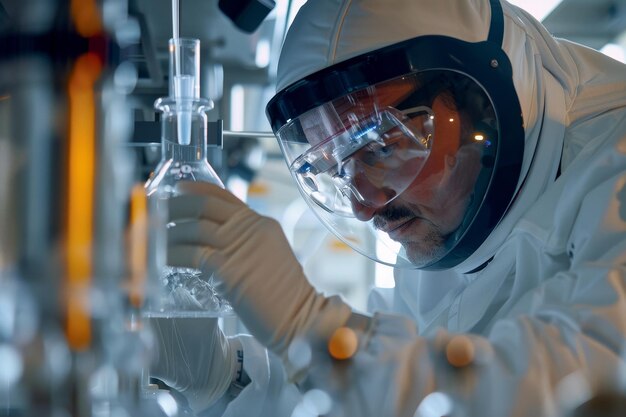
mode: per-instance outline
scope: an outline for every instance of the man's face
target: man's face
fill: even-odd
[[[445,243],[449,235],[457,229],[463,219],[480,167],[481,151],[472,145],[460,146],[462,116],[439,96],[434,101],[432,107],[435,117],[435,138],[429,158],[417,177],[404,192],[384,206],[376,208],[363,205],[352,198],[353,211],[358,219],[364,221],[371,220],[376,228],[387,233],[391,239],[402,244],[410,261],[417,265],[424,265],[438,259],[444,255],[446,250]],[[367,181],[355,179],[358,188],[367,187]],[[386,199],[385,190],[379,190],[382,200]]]

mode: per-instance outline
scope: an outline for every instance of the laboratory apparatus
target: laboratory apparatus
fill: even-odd
[[[214,288],[213,277],[206,277],[197,269],[166,266],[164,260],[165,243],[167,228],[172,225],[167,223],[167,200],[176,194],[176,184],[180,181],[196,181],[213,183],[225,187],[207,159],[207,111],[212,110],[213,102],[199,96],[199,84],[200,43],[198,39],[182,38],[172,38],[169,42],[170,65],[169,74],[169,96],[157,99],[154,106],[161,114],[162,160],[145,185],[151,213],[150,263],[148,295],[143,314],[148,317],[216,317],[229,315],[232,310],[229,304],[218,295]]]

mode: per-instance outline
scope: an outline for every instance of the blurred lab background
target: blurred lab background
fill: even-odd
[[[157,390],[146,392],[144,369],[151,342],[137,315],[145,273],[141,241],[146,229],[146,210],[141,187],[161,158],[159,113],[153,107],[155,100],[168,94],[168,41],[172,36],[172,0],[0,0],[0,416],[101,416],[182,415],[171,398]],[[280,47],[285,34],[303,0],[180,0],[180,37],[199,38],[201,47],[201,97],[211,99],[208,159],[227,187],[259,212],[279,220],[313,284],[328,294],[340,293],[358,309],[364,309],[371,286],[393,287],[392,269],[371,262],[328,233],[299,196],[265,117],[264,106],[272,96]],[[517,4],[538,17],[554,35],[579,42],[624,62],[626,54],[626,0],[516,0]]]

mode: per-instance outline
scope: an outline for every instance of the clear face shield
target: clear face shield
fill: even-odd
[[[459,72],[443,70],[431,70],[394,78],[350,93],[318,106],[289,121],[277,131],[277,136],[290,170],[306,200],[326,226],[353,248],[374,260],[389,265],[414,268],[430,265],[445,256],[463,234],[469,219],[473,217],[489,182],[498,140],[497,121],[489,96],[475,80]]]

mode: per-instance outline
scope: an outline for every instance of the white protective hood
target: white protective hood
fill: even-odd
[[[504,35],[503,48],[512,63],[514,83],[523,113],[526,142],[518,193],[506,215],[479,249],[469,258],[455,268],[461,272],[470,271],[490,259],[509,233],[517,220],[555,178],[561,159],[563,171],[583,145],[575,141],[576,133],[567,129],[578,120],[590,118],[606,111],[626,105],[626,76],[620,64],[591,49],[562,40],[554,39],[531,15],[502,0],[504,15]],[[278,91],[307,75],[363,53],[405,40],[424,35],[443,35],[471,42],[479,42],[487,39],[491,15],[489,0],[309,0],[300,10],[285,40],[278,67],[277,86]]]

